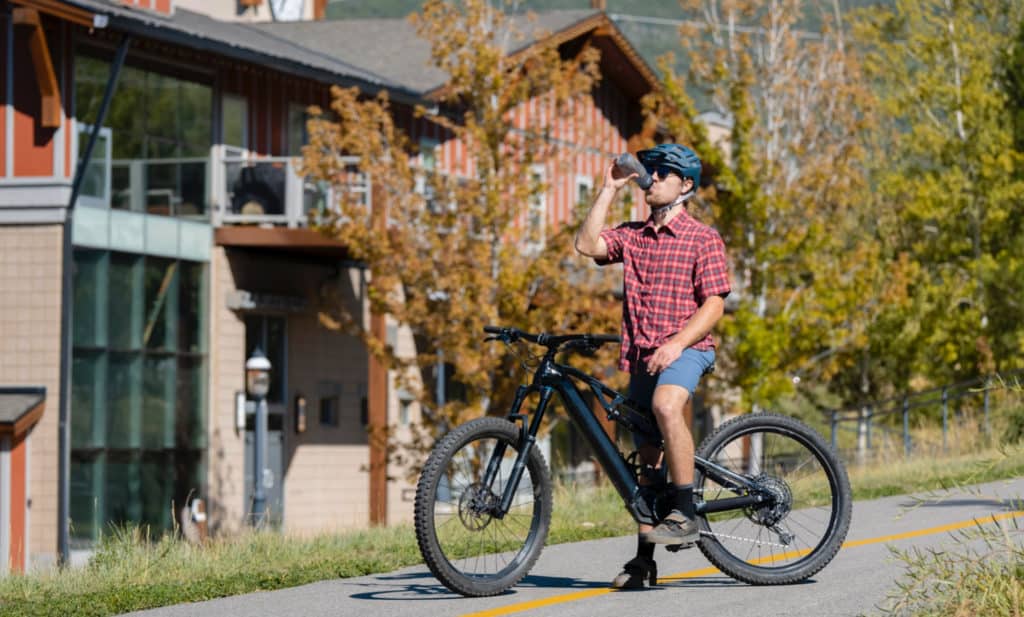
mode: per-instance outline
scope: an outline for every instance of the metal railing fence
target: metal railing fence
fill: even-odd
[[[857,433],[857,452],[862,455],[871,452],[876,445],[874,438],[878,433],[890,442],[894,436],[901,441],[904,454],[910,456],[915,446],[911,431],[912,415],[937,414],[941,420],[941,449],[946,450],[949,446],[949,436],[955,419],[950,416],[964,399],[981,400],[981,429],[987,436],[991,431],[991,403],[992,393],[997,387],[1007,383],[1019,383],[1024,369],[978,377],[973,379],[867,403],[855,408],[824,410],[830,429],[830,436],[833,447],[839,449],[839,436],[842,431],[851,431]],[[899,421],[882,423],[897,415]]]

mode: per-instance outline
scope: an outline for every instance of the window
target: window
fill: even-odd
[[[534,166],[531,171],[532,189],[527,212],[526,229],[526,239],[527,247],[531,250],[539,250],[544,246],[546,229],[546,199],[545,172],[543,166]]]
[[[135,524],[159,531],[173,528],[169,503],[184,503],[190,491],[203,493],[205,475],[207,342],[206,327],[207,266],[199,263],[117,252],[76,249],[74,255],[74,294],[76,305],[73,331],[71,512],[73,540],[77,545],[92,545],[109,524]]]
[[[339,400],[338,396],[328,396],[320,399],[320,423],[322,426],[339,427]]]
[[[93,207],[107,207],[110,202],[111,186],[111,129],[103,126],[99,131],[89,163],[83,174],[78,203]],[[94,126],[78,123],[78,144],[83,155]]]
[[[122,70],[115,94],[111,101],[104,130],[108,130],[102,152],[94,150],[94,156],[109,157],[109,168],[105,171],[90,164],[92,175],[91,188],[83,195],[93,200],[90,205],[170,216],[206,219],[208,215],[208,198],[209,154],[212,143],[213,111],[211,86],[184,77],[168,75],[135,65],[130,55],[129,62]],[[109,71],[109,61],[80,54],[75,57],[75,86],[76,116],[80,124],[94,122],[102,99]],[[79,133],[79,157],[84,153],[84,133]],[[109,182],[100,181],[104,173],[109,174]]]
[[[243,97],[235,95],[225,94],[222,98],[222,142],[226,148],[226,156],[243,156],[247,148],[247,137],[248,115],[247,100]]]
[[[419,164],[420,170],[416,177],[415,191],[424,196],[425,204],[428,210],[435,215],[442,213],[436,194],[437,152],[438,143],[434,139],[421,138],[419,142]]]
[[[593,178],[585,175],[577,175],[576,178],[575,196],[577,205],[588,205],[592,198],[593,184]]]
[[[291,103],[288,107],[287,127],[288,133],[288,154],[291,156],[302,156],[302,147],[308,143],[308,132],[307,123],[308,117],[307,106],[295,103]]]

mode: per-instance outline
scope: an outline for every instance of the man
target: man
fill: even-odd
[[[673,486],[672,511],[657,526],[639,525],[637,555],[611,583],[618,588],[642,588],[646,579],[653,585],[657,579],[654,545],[690,545],[700,537],[693,510],[694,444],[683,411],[701,376],[712,367],[716,353],[710,331],[724,313],[724,299],[730,290],[723,240],[715,230],[695,220],[686,210],[686,201],[694,195],[700,181],[701,161],[691,149],[677,144],[664,144],[638,153],[639,160],[654,179],[644,196],[652,215],[645,221],[629,222],[612,229],[603,229],[608,210],[619,190],[638,174],[625,175],[614,163],[607,168],[603,184],[575,240],[576,250],[601,264],[624,263],[624,294],[622,336],[619,369],[630,371],[630,398],[651,406],[664,441],[664,453]],[[634,437],[643,464],[655,466],[660,463],[659,443],[641,443]]]

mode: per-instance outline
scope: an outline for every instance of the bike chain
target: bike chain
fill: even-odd
[[[730,539],[747,542],[754,544],[768,546],[783,548],[789,548],[788,546],[771,542],[767,542],[754,539],[734,536],[726,534],[711,532],[703,530],[699,532],[703,536],[708,536],[718,538]]]

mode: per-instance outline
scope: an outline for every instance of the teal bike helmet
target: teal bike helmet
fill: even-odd
[[[667,168],[681,177],[692,179],[695,189],[700,185],[701,161],[695,152],[688,147],[673,143],[665,143],[650,149],[642,150],[637,153],[638,159],[648,172],[652,174],[660,167]]]

